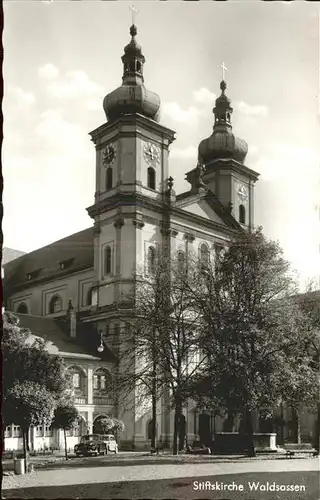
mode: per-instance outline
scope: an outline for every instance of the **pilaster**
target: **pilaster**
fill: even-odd
[[[93,404],[93,370],[90,366],[88,369],[87,376],[87,390],[88,400],[88,404],[91,405]]]

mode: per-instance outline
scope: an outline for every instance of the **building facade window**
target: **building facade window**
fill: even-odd
[[[149,167],[147,173],[148,178],[147,183],[149,189],[155,190],[156,186],[156,177],[155,170],[151,167]]]
[[[92,288],[90,288],[87,293],[86,300],[86,305],[92,305],[92,292],[93,292]]]
[[[10,426],[6,426],[5,428],[4,435],[5,438],[10,438],[12,434],[12,430],[11,425]]]
[[[53,430],[51,426],[47,425],[45,425],[44,428],[44,436],[47,437],[52,437],[53,435]]]
[[[49,308],[49,314],[61,312],[63,308],[62,298],[58,295],[54,295],[51,299],[50,301]]]
[[[73,388],[80,388],[80,374],[75,372],[75,373],[72,374],[72,384]]]
[[[147,257],[148,271],[149,274],[154,274],[156,270],[156,251],[154,247],[149,245]]]
[[[41,425],[37,426],[36,427],[36,433],[35,431],[36,437],[43,437],[43,426]]]
[[[104,275],[107,276],[111,274],[112,268],[112,250],[110,246],[106,246],[104,252]]]
[[[28,308],[25,302],[21,302],[18,306],[17,311],[17,313],[24,314],[28,314]]]
[[[21,426],[15,425],[13,426],[12,437],[21,437],[22,435],[22,431],[20,427]]]
[[[201,266],[206,267],[208,266],[210,257],[209,250],[208,246],[204,243],[203,242],[200,246],[200,262]]]
[[[239,205],[239,221],[241,224],[245,224],[246,222],[246,211],[244,205],[240,204],[242,205]]]
[[[113,171],[112,167],[108,167],[106,171],[106,190],[108,190],[112,189],[113,185]]]
[[[112,379],[111,375],[107,370],[103,369],[99,369],[94,373],[93,378],[93,387],[95,391],[111,392],[112,390]]]

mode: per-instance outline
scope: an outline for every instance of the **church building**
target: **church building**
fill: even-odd
[[[199,258],[205,260],[221,250],[238,231],[248,230],[254,226],[254,187],[259,174],[245,164],[248,147],[245,141],[236,137],[232,129],[232,104],[226,93],[227,84],[223,79],[220,84],[221,95],[216,99],[213,115],[213,130],[199,143],[197,164],[185,175],[191,189],[178,195],[174,190],[174,180],[170,175],[170,147],[175,139],[175,132],[159,121],[160,96],[145,87],[144,74],[145,58],[136,38],[138,28],[133,24],[130,29],[131,39],[124,49],[122,84],[104,98],[103,105],[107,121],[90,133],[96,153],[96,185],[92,205],[86,209],[92,221],[88,228],[11,261],[4,266],[5,307],[19,316],[21,326],[30,328],[32,334],[46,339],[53,355],[61,354],[72,374],[75,402],[82,418],[81,425],[69,433],[68,442],[71,447],[81,434],[94,431],[94,422],[102,415],[113,416],[124,420],[125,430],[120,437],[120,446],[141,448],[149,444],[151,409],[143,414],[136,408],[126,411],[114,391],[113,380],[117,369],[121,368],[121,353],[114,348],[114,338],[126,325],[132,311],[122,303],[122,298],[134,287],[134,276],[142,266],[147,275],[155,265],[157,253],[165,246],[173,252],[182,252],[185,258],[189,252],[198,252]],[[223,428],[209,416],[200,415],[191,406],[185,414],[188,442]],[[55,443],[59,444],[61,437],[49,428],[40,427],[33,430],[34,445]],[[161,414],[157,429],[158,439],[171,441],[173,433],[173,417],[167,421]],[[6,449],[17,447],[20,432],[16,425],[6,428]]]

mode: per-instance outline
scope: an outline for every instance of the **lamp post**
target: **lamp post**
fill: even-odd
[[[103,334],[102,330],[99,330],[100,336],[100,344],[97,348],[97,350],[100,354],[101,353],[104,351]]]

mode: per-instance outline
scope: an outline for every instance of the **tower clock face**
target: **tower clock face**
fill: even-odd
[[[248,198],[248,193],[246,187],[243,185],[241,185],[238,191],[238,195],[239,197],[242,201],[246,201]]]
[[[107,146],[103,152],[103,160],[102,160],[104,165],[108,165],[108,166],[113,164],[116,157],[116,144],[111,144]]]
[[[158,147],[151,143],[146,143],[144,146],[144,157],[146,161],[149,165],[154,167],[158,164],[160,163],[160,150]]]

